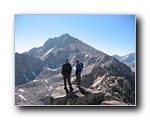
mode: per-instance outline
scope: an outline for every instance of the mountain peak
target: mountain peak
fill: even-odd
[[[103,52],[99,51],[94,48],[90,46],[85,43],[84,43],[77,38],[71,36],[67,33],[57,37],[53,38],[49,38],[44,44],[43,46],[37,49],[33,49],[31,50],[27,53],[28,55],[36,57],[40,59],[46,63],[50,66],[53,66],[50,68],[57,68],[57,66],[62,65],[64,63],[64,59],[68,58],[74,64],[77,59],[81,59],[79,60],[82,61],[86,60],[87,61],[86,65],[87,64],[92,64],[95,59],[96,61],[96,58],[104,54]],[[88,59],[91,59],[90,63],[88,61]]]
[[[68,36],[72,36],[68,33],[64,33],[66,34],[62,34],[60,37]]]
[[[59,37],[57,37],[62,39],[62,40],[70,38],[75,38],[73,37],[67,33],[65,34],[63,34]]]
[[[70,36],[69,33],[64,33],[66,34],[62,34],[61,36]]]

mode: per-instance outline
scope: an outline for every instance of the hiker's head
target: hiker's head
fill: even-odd
[[[79,61],[79,60],[77,60],[76,62],[78,65]]]
[[[68,64],[68,59],[66,59],[66,63]]]

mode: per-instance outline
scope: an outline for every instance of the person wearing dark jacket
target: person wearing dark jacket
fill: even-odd
[[[67,80],[69,85],[70,91],[71,93],[73,90],[70,80],[70,76],[72,71],[72,68],[69,62],[68,61],[67,59],[65,63],[62,67],[62,73],[64,81],[64,90],[65,88],[66,92],[69,92],[67,88]]]
[[[77,60],[76,63],[76,70],[75,75],[76,73],[76,79],[78,87],[79,88],[80,88],[81,78],[82,66],[79,62],[79,60]]]

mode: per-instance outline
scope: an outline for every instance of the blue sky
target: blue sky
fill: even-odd
[[[136,37],[135,39],[136,34],[135,21],[135,15],[97,15],[99,14],[93,15],[31,15],[20,14],[16,15],[15,16],[15,52],[17,52],[21,53],[29,50],[34,47],[39,47],[43,45],[45,41],[49,39],[50,38],[58,37],[64,34],[68,33],[72,36],[92,46],[93,47],[110,55],[118,54],[119,55],[124,55],[135,51]]]

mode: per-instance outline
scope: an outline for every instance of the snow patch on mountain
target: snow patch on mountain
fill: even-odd
[[[26,100],[26,99],[23,95],[19,94],[19,97],[24,100]]]
[[[18,91],[23,92],[24,92],[24,90],[20,88]]]
[[[43,47],[38,51],[38,52],[42,51]]]
[[[72,64],[76,56],[73,56],[72,60],[71,58],[71,62]]]
[[[32,73],[35,78],[36,76],[36,75],[34,71],[31,71],[31,73]]]
[[[88,55],[85,55],[85,57],[88,57]]]
[[[45,82],[48,83],[48,81],[49,80],[45,79]]]
[[[48,90],[51,91],[53,88],[51,85]]]
[[[41,80],[35,80],[37,79],[33,80],[33,82],[39,82]]]
[[[26,76],[27,75],[23,74],[23,78],[24,76],[27,82],[30,81]]]
[[[74,65],[72,69],[75,71],[76,71],[76,67]]]
[[[47,55],[53,50],[57,47],[56,46],[54,47],[44,54],[41,58],[41,59]]]
[[[71,47],[73,44],[68,45]]]
[[[58,68],[62,67],[62,64],[60,64],[55,67]]]
[[[69,38],[67,37],[63,38],[65,39]]]

